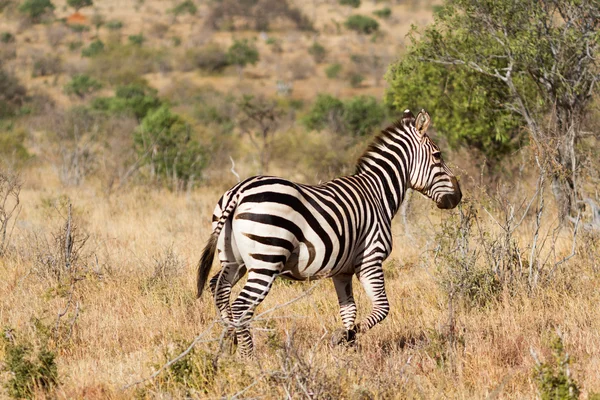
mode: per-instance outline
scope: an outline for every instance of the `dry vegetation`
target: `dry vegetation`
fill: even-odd
[[[357,11],[333,1],[292,2],[313,24],[315,31],[303,31],[291,21],[278,19],[264,37],[237,18],[220,20],[227,27],[204,23],[211,13],[210,2],[197,2],[197,15],[173,15],[174,1],[103,1],[80,11],[91,19],[96,12],[107,21],[122,21],[124,27],[75,32],[56,21],[32,25],[20,18],[15,6],[0,0],[0,32],[13,31],[16,42],[0,43],[3,68],[20,81],[5,100],[21,112],[0,122],[0,323],[3,330],[0,342],[0,396],[71,399],[182,398],[427,398],[540,398],[544,384],[565,389],[576,399],[575,384],[583,398],[598,399],[600,386],[600,238],[588,209],[583,208],[578,223],[560,228],[549,183],[539,180],[532,148],[525,148],[497,168],[503,172],[491,178],[488,171],[476,169],[478,158],[463,149],[450,152],[441,138],[437,139],[459,178],[466,198],[457,210],[443,212],[416,193],[394,222],[395,248],[384,267],[391,314],[350,348],[330,346],[331,333],[341,326],[335,292],[329,280],[300,284],[279,280],[260,307],[253,324],[257,358],[248,361],[230,353],[209,294],[195,299],[195,270],[204,242],[209,237],[212,210],[221,193],[238,180],[232,171],[246,178],[264,167],[262,150],[269,148],[268,172],[312,184],[352,170],[353,162],[370,139],[344,134],[342,127],[308,130],[299,123],[319,93],[331,93],[343,99],[357,95],[383,96],[385,66],[401,52],[410,24],[431,21],[431,3],[365,1]],[[145,115],[117,92],[120,85],[144,80],[157,92],[144,88],[145,104],[168,103],[174,115],[171,132],[187,132],[186,143],[195,143],[203,156],[161,175],[161,160],[143,163],[161,137],[150,140],[139,132]],[[392,8],[391,17],[380,20],[382,37],[368,37],[345,30],[342,22],[355,11],[367,15],[386,6]],[[240,69],[223,64],[230,44],[243,38],[255,39],[260,61]],[[65,93],[64,87],[76,74],[88,74],[103,85],[81,96]],[[255,107],[268,107],[276,123],[249,120],[241,95],[254,95]],[[129,113],[100,114],[85,108],[99,97],[111,98]],[[80,55],[98,35],[106,49],[93,58]],[[597,189],[597,165],[590,156],[587,192]],[[360,289],[356,290],[360,317],[371,307]],[[326,69],[337,62],[343,66],[338,78],[327,78]],[[146,41],[141,46],[126,44],[128,36],[142,33]],[[66,17],[73,12],[57,0],[55,17]],[[309,50],[317,42],[328,50],[322,57]],[[370,65],[354,55],[381,57]],[[351,74],[362,74],[362,83],[352,85]],[[547,370],[566,380],[556,384]],[[283,94],[277,81],[292,90]]]

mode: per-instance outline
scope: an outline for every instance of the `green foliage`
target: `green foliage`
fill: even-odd
[[[378,10],[373,11],[373,14],[380,18],[388,18],[390,17],[392,12],[390,8],[389,7],[385,7],[385,8]]]
[[[83,74],[79,74],[72,77],[70,82],[67,83],[64,88],[65,93],[71,95],[73,94],[81,98],[83,98],[92,93],[98,90],[102,87],[101,83],[87,75]]]
[[[73,32],[78,33],[86,32],[90,30],[89,26],[81,24],[72,24],[74,25],[69,25],[69,27]]]
[[[138,153],[151,168],[152,172],[158,176],[172,181],[175,188],[179,188],[181,183],[187,183],[194,179],[201,177],[202,171],[206,164],[206,157],[202,148],[191,136],[191,127],[179,116],[171,112],[167,106],[163,105],[159,108],[148,112],[134,136],[134,142]]]
[[[348,17],[344,24],[346,28],[350,29],[362,34],[369,34],[378,31],[379,27],[379,23],[377,21],[370,17],[358,14]]]
[[[67,0],[67,5],[73,8],[78,11],[82,8],[92,6],[93,4],[93,0]]]
[[[358,73],[351,73],[349,77],[350,85],[354,88],[360,87],[362,83],[364,80],[364,76]]]
[[[577,384],[570,375],[569,367],[571,362],[569,355],[565,353],[562,339],[557,335],[552,342],[553,356],[553,360],[536,365],[534,373],[534,377],[537,382],[539,392],[542,400],[574,400],[579,398],[580,391]]]
[[[0,42],[5,43],[11,43],[15,41],[15,39],[14,35],[9,32],[2,32],[0,35]]]
[[[361,3],[361,1],[359,0],[340,0],[338,1],[340,5],[345,5],[350,6],[354,8],[356,8],[360,7]]]
[[[142,45],[145,40],[143,34],[139,34],[135,35],[129,35],[128,38],[129,42],[134,45],[138,46],[142,46]]]
[[[107,22],[106,22],[105,26],[110,30],[112,31],[116,31],[121,29],[123,28],[123,24],[121,21],[117,20],[111,20]]]
[[[330,95],[320,93],[312,107],[302,120],[307,129],[314,130],[320,130],[328,128],[335,132],[342,133],[354,136],[362,136],[370,134],[373,129],[381,124],[386,117],[386,111],[383,105],[377,102],[375,98],[371,96],[359,96],[348,99],[344,102]]]
[[[190,15],[195,15],[197,12],[197,7],[192,0],[184,0],[184,1],[180,3],[171,10],[172,13],[177,16],[187,13]]]
[[[352,135],[363,136],[370,134],[375,127],[379,126],[386,117],[386,110],[374,97],[364,95],[351,98],[344,102],[344,119],[347,129]]]
[[[157,91],[145,85],[135,83],[127,85],[118,86],[114,97],[106,98],[97,98],[92,103],[92,108],[98,110],[109,112],[115,114],[130,114],[136,117],[140,121],[152,110],[158,109],[161,105],[161,101],[157,96]]]
[[[31,21],[35,23],[39,22],[42,16],[47,13],[51,12],[55,7],[50,0],[24,0],[19,7],[19,11],[27,16]]]
[[[10,378],[6,381],[5,386],[9,396],[16,399],[27,398],[33,398],[34,394],[40,390],[45,392],[49,391],[58,384],[58,372],[54,353],[50,351],[44,346],[32,355],[32,347],[29,343],[23,344],[14,343],[14,339],[5,339],[6,335],[12,337],[12,334],[3,334],[5,355],[4,358],[4,368],[10,372]]]
[[[4,161],[9,161],[17,166],[20,166],[28,160],[29,160],[31,156],[28,151],[25,145],[26,132],[23,130],[14,130],[10,125],[7,130],[0,127],[0,158]]]
[[[333,79],[338,77],[342,69],[342,65],[338,63],[335,63],[330,65],[325,69],[326,76],[330,79]]]
[[[313,43],[308,49],[309,54],[311,55],[316,63],[322,63],[324,60],[327,54],[327,52],[326,48],[317,42],[313,42]]]
[[[105,47],[103,42],[98,39],[90,43],[90,45],[86,48],[82,49],[81,54],[84,57],[93,57],[103,52]]]
[[[248,64],[254,65],[259,59],[259,54],[258,50],[255,45],[251,43],[246,39],[240,41],[236,40],[234,42],[230,47],[227,52],[227,60],[229,64],[236,65],[240,67],[244,67]]]
[[[70,51],[74,51],[79,49],[82,47],[83,43],[82,41],[73,41],[68,43],[68,47]]]

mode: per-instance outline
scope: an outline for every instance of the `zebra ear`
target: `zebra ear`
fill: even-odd
[[[415,127],[418,132],[419,132],[420,136],[424,136],[430,124],[431,119],[429,114],[424,110],[421,110],[417,116],[415,122]]]

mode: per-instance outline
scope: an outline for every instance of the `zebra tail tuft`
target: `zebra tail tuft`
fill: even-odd
[[[204,249],[198,266],[197,279],[197,298],[200,298],[207,280],[213,261],[218,240],[219,232],[214,231],[211,235]]]

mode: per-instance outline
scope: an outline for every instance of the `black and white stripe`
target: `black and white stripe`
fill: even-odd
[[[219,200],[213,216],[213,233],[203,253],[198,272],[198,297],[202,292],[217,248],[222,269],[209,282],[221,317],[233,326],[243,354],[252,353],[252,341],[247,324],[258,304],[264,299],[277,276],[300,280],[332,277],[339,301],[341,317],[349,340],[369,329],[386,317],[390,309],[385,291],[382,264],[392,250],[391,221],[403,201],[407,188],[415,189],[435,201],[440,208],[454,208],[460,201],[462,196],[457,180],[442,159],[439,149],[426,134],[431,117],[423,110],[416,118],[407,109],[402,119],[376,137],[359,160],[355,174],[314,186],[294,183],[281,178],[261,176],[250,178],[236,185]],[[352,277],[355,273],[373,304],[372,312],[361,322],[355,325],[356,307],[352,292]],[[237,298],[230,307],[231,287],[248,272],[248,280]]]

